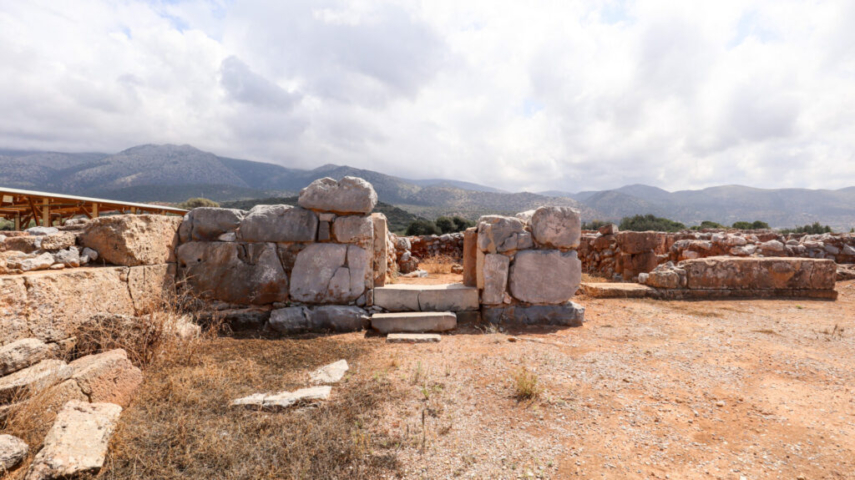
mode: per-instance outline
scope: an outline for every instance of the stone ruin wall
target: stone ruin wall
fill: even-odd
[[[784,235],[769,231],[745,232],[719,231],[666,233],[662,232],[619,232],[614,225],[602,227],[598,232],[585,232],[582,236],[579,254],[585,273],[595,276],[617,281],[635,281],[641,273],[649,273],[663,263],[722,256],[747,258],[782,257],[820,259],[828,259],[840,264],[855,264],[855,235],[850,234]]]
[[[581,220],[578,211],[565,207],[542,207],[536,210],[522,213],[514,217],[484,216],[480,218],[477,226],[464,232],[464,250],[463,261],[464,285],[476,287],[480,290],[481,313],[483,322],[498,324],[580,325],[584,319],[584,308],[570,301],[578,289],[581,281],[581,266],[577,252],[580,240]]]
[[[439,235],[411,236],[398,236],[390,233],[392,242],[394,246],[395,262],[400,273],[407,274],[417,270],[420,261],[433,257],[442,256],[450,258],[458,263],[462,263],[464,251],[464,234],[462,232]]]

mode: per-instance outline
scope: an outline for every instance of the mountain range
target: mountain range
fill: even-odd
[[[143,202],[180,202],[192,197],[204,197],[219,201],[293,196],[316,178],[358,176],[372,183],[381,201],[428,218],[444,215],[460,215],[471,219],[486,213],[508,214],[546,205],[570,206],[581,210],[584,220],[618,220],[625,216],[651,213],[692,225],[709,220],[729,225],[736,221],[764,220],[774,227],[787,227],[820,221],[839,230],[851,228],[855,223],[855,187],[833,190],[787,189],[761,189],[735,185],[672,192],[646,185],[631,185],[611,190],[574,192],[556,191],[512,193],[488,186],[448,179],[407,179],[347,166],[325,165],[310,170],[290,168],[279,165],[218,156],[187,145],[140,145],[115,154],[44,152],[0,150],[0,187],[17,188]]]

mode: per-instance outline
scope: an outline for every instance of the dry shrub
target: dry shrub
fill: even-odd
[[[403,395],[387,380],[370,377],[372,368],[383,368],[365,359],[369,343],[361,339],[348,342],[329,336],[294,340],[274,340],[219,338],[200,342],[200,348],[191,354],[180,351],[169,357],[159,356],[150,366],[138,396],[121,418],[102,477],[111,479],[152,478],[164,479],[213,478],[373,479],[383,476],[394,477],[398,467],[393,457],[376,448],[386,438],[371,429],[383,402],[395,402]],[[255,393],[306,388],[308,371],[342,358],[349,360],[352,373],[344,383],[334,386],[331,398],[317,407],[292,409],[276,413],[228,406],[231,400]]]
[[[452,267],[461,263],[450,256],[449,255],[438,255],[432,256],[422,260],[419,265],[419,268],[431,274],[452,274]]]
[[[585,273],[582,274],[582,280],[580,280],[584,283],[607,283],[610,281],[609,280],[603,277],[595,276]]]
[[[541,390],[538,380],[538,377],[536,373],[531,371],[524,366],[520,366],[512,372],[512,380],[516,398],[523,400],[535,399],[540,394]]]

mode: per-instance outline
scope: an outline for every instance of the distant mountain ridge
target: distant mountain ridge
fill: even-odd
[[[452,179],[411,180],[364,169],[329,164],[310,170],[290,168],[274,164],[218,156],[187,145],[140,145],[115,154],[97,153],[30,152],[0,149],[0,186],[144,202],[180,202],[192,197],[204,197],[219,201],[229,201],[293,196],[314,180],[327,176],[339,179],[345,176],[358,176],[372,183],[381,201],[428,218],[444,215],[459,215],[470,218],[489,213],[509,214],[545,205],[570,206],[581,210],[584,220],[617,220],[626,216],[651,213],[692,225],[709,220],[729,225],[736,221],[764,220],[774,227],[790,227],[819,221],[843,232],[855,226],[855,187],[832,190],[786,189],[762,189],[733,185],[669,192],[660,188],[639,184],[609,190],[573,192],[559,191],[510,193],[496,188]]]

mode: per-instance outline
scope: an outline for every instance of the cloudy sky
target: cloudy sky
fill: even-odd
[[[144,143],[186,143],[222,155],[310,168],[327,163],[345,164],[413,178],[458,178],[516,191],[604,189],[642,182],[672,190],[734,183],[762,187],[838,188],[855,185],[855,4],[852,0],[676,2],[672,0],[558,0],[546,2],[447,0],[404,1],[196,0],[182,1],[78,0],[0,0],[0,148],[113,152]]]

